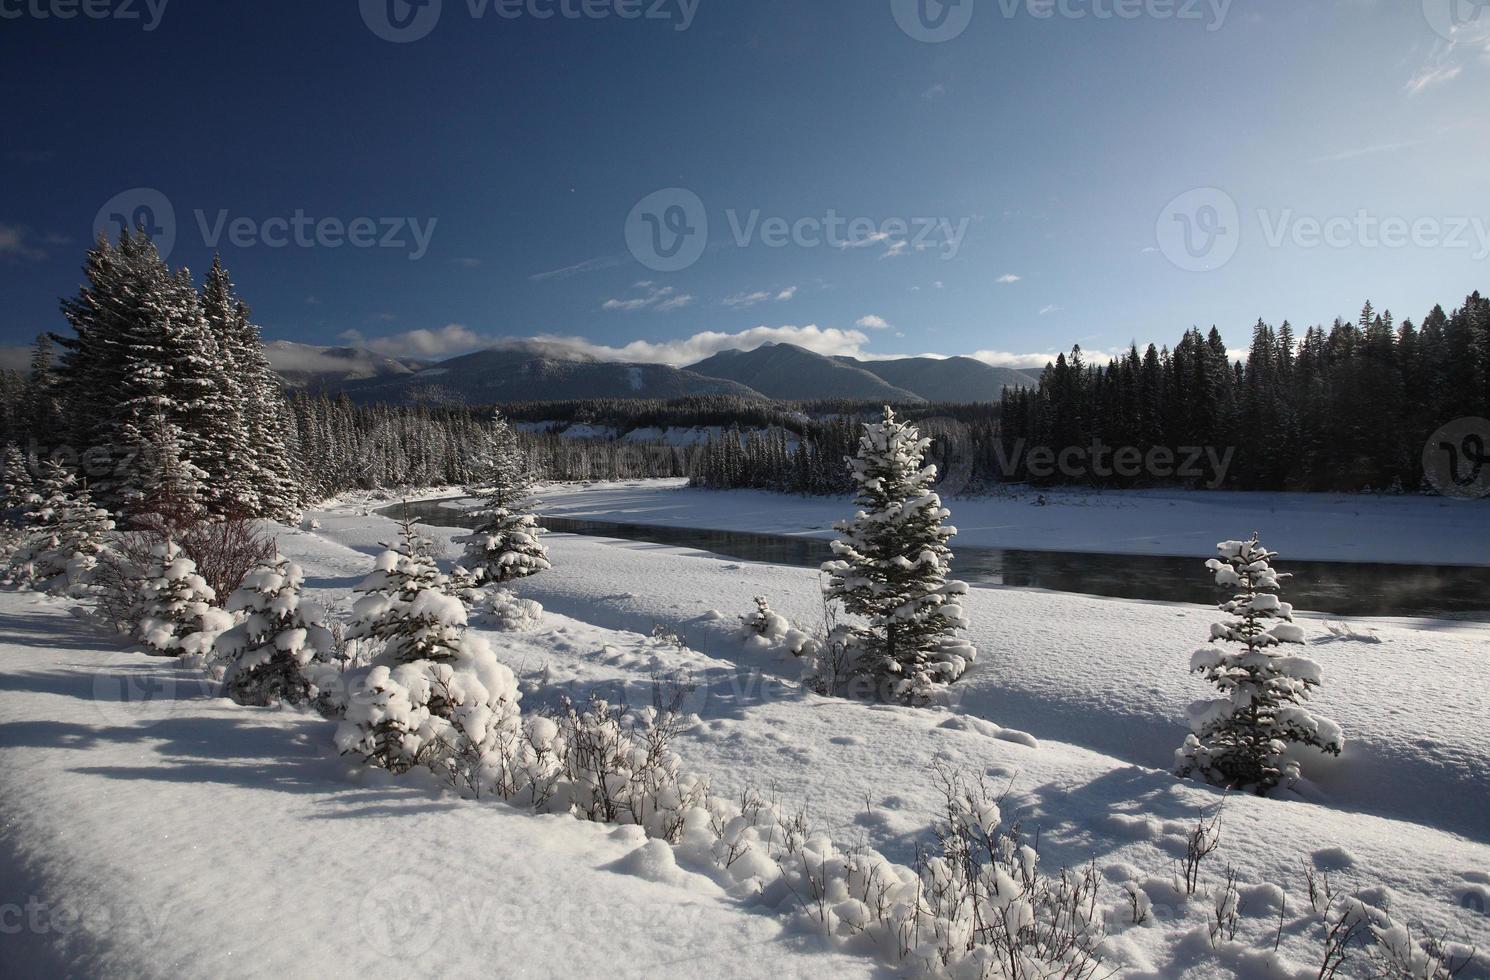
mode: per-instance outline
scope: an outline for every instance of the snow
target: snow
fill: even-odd
[[[946,501],[959,532],[952,545],[1133,555],[1211,556],[1218,541],[1243,533],[1259,532],[1289,559],[1489,566],[1490,500],[1468,501],[1434,497],[1165,490],[1113,491],[1043,490],[1048,506],[1034,506],[1037,493],[1026,488]],[[833,537],[832,524],[853,514],[846,498],[808,498],[754,491],[696,490],[677,479],[622,481],[545,488],[543,515],[639,524]]]
[[[1338,889],[1391,895],[1393,916],[1490,948],[1490,891],[1489,624],[1372,618],[1351,624],[1380,643],[1337,642],[1326,618],[1295,614],[1326,680],[1314,703],[1350,736],[1343,758],[1313,764],[1299,793],[1225,798],[1221,848],[1201,873],[1213,885],[1228,862],[1240,872],[1241,922],[1236,944],[1213,950],[1205,935],[1206,898],[1187,902],[1169,882],[1197,813],[1222,801],[1218,791],[1171,777],[1168,759],[1187,731],[1186,709],[1208,686],[1187,673],[1189,653],[1205,641],[1215,608],[975,586],[961,600],[981,656],[938,709],[865,705],[801,694],[796,660],[737,635],[758,594],[799,628],[820,620],[819,577],[812,570],[739,562],[658,545],[554,534],[546,538],[555,567],[514,590],[545,607],[540,626],[518,634],[473,627],[515,675],[525,710],[593,692],[650,705],[656,680],[688,680],[682,707],[700,718],[675,745],[689,770],[709,777],[720,796],[755,787],[806,813],[843,847],[861,839],[893,861],[910,862],[940,807],[933,766],[944,762],[1003,791],[1002,815],[1040,833],[1040,868],[1097,864],[1106,905],[1126,908],[1125,883],[1140,892],[1152,915],[1143,927],[1115,922],[1105,953],[1130,974],[1170,977],[1261,976],[1314,976],[1319,944],[1294,917],[1304,914],[1303,868],[1327,866]],[[457,798],[416,774],[395,778],[335,756],[333,723],[299,710],[243,708],[211,695],[200,673],[123,649],[71,616],[64,601],[0,591],[0,910],[35,899],[67,928],[0,933],[7,975],[373,976],[424,967],[457,977],[525,970],[536,975],[838,977],[902,975],[859,948],[833,946],[793,925],[784,912],[720,890],[680,852],[667,853],[637,832]],[[321,530],[279,530],[279,549],[305,569],[305,600],[345,612],[394,525],[354,502],[313,512]],[[600,491],[545,491],[581,508],[668,507],[696,514],[684,490],[616,485]],[[848,516],[842,502],[771,499],[785,525],[820,507],[834,519]],[[382,929],[392,909],[431,917],[433,930]],[[707,494],[715,518],[767,495]],[[964,534],[984,520],[956,499],[948,503]],[[1283,888],[1289,925],[1272,953]],[[658,623],[680,635],[686,646],[651,636]],[[1046,521],[1048,510],[1022,504],[1018,515]],[[1208,532],[1205,553],[1239,521]],[[442,545],[464,530],[435,529]]]

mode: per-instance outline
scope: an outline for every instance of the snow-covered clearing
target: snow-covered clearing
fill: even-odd
[[[1236,947],[1210,948],[1203,897],[1186,902],[1170,882],[1195,817],[1222,795],[1167,774],[1189,701],[1209,692],[1186,672],[1189,652],[1205,640],[1214,609],[977,587],[966,604],[981,657],[957,686],[950,710],[870,706],[800,694],[796,664],[747,648],[731,634],[757,593],[799,625],[818,621],[818,576],[809,570],[744,563],[646,544],[553,534],[547,541],[555,568],[517,587],[549,610],[538,633],[485,635],[524,683],[526,708],[592,689],[649,701],[657,678],[686,676],[697,686],[684,702],[702,721],[676,745],[690,770],[709,775],[721,795],[758,786],[846,843],[858,839],[904,863],[928,835],[939,801],[932,767],[938,762],[1010,789],[1003,811],[1039,835],[1042,868],[1096,862],[1114,910],[1127,904],[1121,885],[1141,887],[1155,907],[1148,924],[1134,927],[1115,911],[1105,955],[1129,976],[1315,976],[1321,951],[1304,891],[1304,866],[1328,870],[1337,889],[1389,900],[1397,917],[1490,949],[1490,874],[1490,625],[1361,619],[1343,636],[1318,618],[1300,618],[1326,676],[1317,707],[1345,728],[1345,757],[1312,767],[1306,797],[1226,799],[1221,847],[1201,871],[1206,884],[1218,883],[1228,862],[1239,870],[1243,914]],[[635,833],[456,799],[427,782],[353,767],[333,755],[331,722],[293,711],[243,708],[210,696],[196,674],[122,649],[71,618],[60,601],[0,592],[0,817],[5,825],[0,953],[10,975],[228,976],[444,973],[455,975],[896,976],[879,962],[795,933],[778,912],[727,896],[701,875],[668,866]],[[314,512],[320,531],[282,533],[280,548],[306,568],[308,596],[343,609],[394,525],[354,504]],[[799,512],[779,505],[772,519],[748,511],[753,494],[710,494],[711,514],[757,530],[788,530]],[[631,521],[666,524],[658,508],[686,493],[638,487]],[[397,913],[431,917],[436,930],[391,934],[381,926]],[[799,501],[803,514],[843,517],[841,501]],[[573,494],[623,521],[616,496]],[[153,684],[183,696],[119,702]],[[35,897],[46,932],[30,927],[23,904]],[[658,623],[682,636],[687,648],[648,635]],[[1288,890],[1281,937],[1276,885]],[[966,535],[965,502],[951,502]],[[1464,976],[1490,976],[1483,960]]]
[[[1040,490],[1022,489],[948,500],[959,533],[952,545],[1119,554],[1210,557],[1217,540],[1256,532],[1288,559],[1490,566],[1490,499],[1472,501],[1420,496],[1161,490],[1120,491]],[[753,491],[689,490],[684,480],[645,480],[557,486],[544,491],[543,512],[555,516],[642,524],[829,537],[833,523],[853,512],[847,499],[801,497]],[[1042,495],[1049,506],[1034,505]]]

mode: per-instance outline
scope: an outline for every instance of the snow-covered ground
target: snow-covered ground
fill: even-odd
[[[486,637],[525,683],[527,706],[594,689],[649,700],[656,678],[686,676],[695,687],[685,704],[703,719],[677,746],[690,770],[710,775],[722,795],[753,785],[807,811],[813,824],[907,862],[928,838],[938,799],[932,767],[939,762],[1009,789],[1004,813],[1039,835],[1043,867],[1095,863],[1107,882],[1104,903],[1123,905],[1122,883],[1141,886],[1156,906],[1149,924],[1132,927],[1115,914],[1106,956],[1129,977],[1316,976],[1321,951],[1304,896],[1304,867],[1329,870],[1337,890],[1361,890],[1413,924],[1490,949],[1490,870],[1490,625],[1433,621],[1356,620],[1353,638],[1338,638],[1321,619],[1301,619],[1326,676],[1317,707],[1345,728],[1345,757],[1309,770],[1316,777],[1303,795],[1225,799],[1221,848],[1202,870],[1211,885],[1233,864],[1241,876],[1243,953],[1206,942],[1204,900],[1183,901],[1170,883],[1186,830],[1222,795],[1166,773],[1185,732],[1184,705],[1208,692],[1185,668],[1216,612],[1207,608],[978,587],[966,603],[981,654],[947,709],[873,707],[801,694],[794,663],[744,647],[731,631],[756,594],[805,626],[821,615],[812,571],[746,563],[642,543],[551,535],[554,569],[520,587],[549,610],[539,632]],[[0,592],[0,959],[7,975],[230,976],[444,973],[453,975],[894,976],[880,964],[791,931],[776,913],[727,897],[702,876],[641,863],[635,834],[456,799],[415,777],[392,779],[335,758],[330,723],[301,712],[241,708],[210,696],[198,674],[124,650],[70,617],[60,601]],[[305,566],[310,593],[342,609],[393,526],[358,503],[318,511],[319,532],[283,532],[280,548]],[[654,524],[705,507],[687,492],[651,486],[547,495],[550,511]],[[707,495],[714,526],[794,531],[841,516],[842,501],[794,501],[754,494]],[[400,912],[435,922],[435,939],[383,927]],[[683,636],[686,648],[647,636],[658,623]],[[1276,885],[1288,891],[1281,934]],[[967,536],[967,503],[952,504]],[[1464,976],[1490,976],[1484,960]]]
[[[1024,490],[949,500],[959,545],[1100,553],[1210,557],[1216,540],[1261,532],[1263,541],[1288,559],[1490,566],[1490,500],[1468,501],[1434,497],[1153,490],[1097,492],[1073,490]],[[552,487],[544,492],[544,513],[556,516],[683,527],[831,537],[833,523],[852,513],[846,499],[801,497],[753,491],[709,491],[688,489],[684,480],[645,480]],[[1042,493],[1049,506],[1034,505]]]

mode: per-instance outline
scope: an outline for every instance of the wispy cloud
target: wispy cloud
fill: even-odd
[[[1018,282],[1022,280],[1021,276],[1012,273],[1008,273],[998,277],[994,282],[1001,284],[1010,284]]]
[[[674,286],[658,287],[649,282],[640,282],[634,287],[645,291],[643,295],[626,298],[614,298],[606,300],[600,308],[605,311],[635,312],[645,310],[651,310],[659,312],[671,312],[691,305],[695,298],[691,295],[678,293]]]
[[[1433,86],[1453,80],[1461,74],[1463,69],[1463,65],[1426,65],[1411,77],[1405,85],[1406,92],[1410,95],[1416,95]]]
[[[0,223],[0,257],[21,260],[41,260],[47,258],[51,247],[68,244],[71,240],[64,236],[52,234],[39,237],[29,228],[23,225]]]
[[[1056,305],[1046,305],[1040,309],[1038,315],[1043,316],[1059,311],[1060,307]]]
[[[863,329],[882,330],[890,329],[891,324],[881,316],[871,314],[862,317],[856,322],[856,326]]]
[[[1322,163],[1341,162],[1362,157],[1392,152],[1413,147],[1419,145],[1419,141],[1409,141],[1378,144],[1350,149],[1327,155],[1315,157],[1309,160],[1310,163]]]
[[[778,290],[762,290],[738,293],[725,298],[721,305],[733,309],[744,309],[768,302],[784,302],[792,300],[798,292],[798,287],[794,285]]]
[[[568,279],[574,276],[619,266],[626,260],[626,256],[618,255],[610,255],[589,260],[558,269],[536,273],[529,276],[529,280],[537,282]]]

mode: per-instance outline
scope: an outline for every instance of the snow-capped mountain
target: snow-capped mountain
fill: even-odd
[[[775,399],[794,400],[837,397],[900,402],[996,402],[1005,386],[1036,386],[1037,378],[1013,369],[993,367],[968,357],[862,360],[847,356],[830,357],[790,344],[769,344],[752,351],[726,351],[691,366],[691,370],[711,376],[728,378],[748,385]]]
[[[520,343],[468,354],[399,375],[388,375],[349,382],[341,388],[357,402],[451,401],[472,404],[518,401],[559,401],[592,398],[650,398],[667,399],[695,395],[730,395],[761,399],[761,393],[739,383],[665,365],[608,362],[556,345]]]

